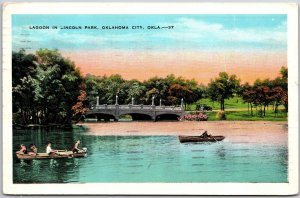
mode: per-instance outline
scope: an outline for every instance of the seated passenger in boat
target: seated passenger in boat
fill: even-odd
[[[20,145],[20,150],[15,153],[17,154],[27,154],[27,149],[25,145],[23,144]]]
[[[29,155],[36,156],[37,154],[37,149],[35,145],[36,144],[30,144],[30,150],[32,151],[28,152]]]
[[[51,142],[48,142],[46,149],[46,153],[49,155],[53,155],[57,153],[58,151],[51,148]]]
[[[72,150],[73,153],[79,153],[81,151],[78,147],[80,143],[80,140],[77,140],[73,145],[71,150]]]

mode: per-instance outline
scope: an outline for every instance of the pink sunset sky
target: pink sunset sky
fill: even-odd
[[[199,83],[207,84],[211,79],[217,76],[219,72],[225,71],[231,74],[235,74],[244,82],[252,82],[259,78],[262,79],[268,78],[272,79],[278,76],[281,66],[287,66],[287,55],[280,52],[250,52],[244,52],[230,51],[226,52],[204,51],[156,51],[141,51],[109,50],[95,51],[62,52],[63,55],[70,58],[80,69],[83,75],[90,74],[99,76],[115,74],[119,74],[126,79],[136,79],[142,81],[155,76],[164,77],[171,73],[177,76],[181,76],[187,79],[194,79]]]

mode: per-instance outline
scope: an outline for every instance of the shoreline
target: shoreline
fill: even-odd
[[[40,128],[49,129],[54,128],[67,130],[71,130],[73,129],[72,125],[74,124],[29,124],[25,125],[21,124],[13,124],[13,129],[19,130],[28,129],[35,129]]]
[[[234,142],[268,143],[287,144],[288,136],[288,121],[199,121],[184,121],[182,122],[119,122],[97,123],[81,123],[76,125],[87,128],[87,135],[104,136],[114,135],[123,136],[154,136],[171,135],[175,136],[182,135],[201,135],[206,129],[210,135],[222,135],[226,137],[225,139]]]

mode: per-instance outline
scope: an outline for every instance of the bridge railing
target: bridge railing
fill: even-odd
[[[92,105],[90,109],[114,109],[117,107],[114,105],[109,105],[103,104],[105,105]]]
[[[170,106],[156,106],[156,109],[165,110],[183,110],[183,108],[182,107]]]
[[[163,106],[145,105],[111,105],[104,104],[102,105],[92,105],[90,109],[92,110],[97,109],[95,110],[108,109],[106,110],[113,109],[127,109],[144,110],[178,110],[183,110],[183,108],[182,107],[170,106]]]

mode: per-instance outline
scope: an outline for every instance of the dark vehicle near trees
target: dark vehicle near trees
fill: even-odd
[[[197,104],[196,106],[196,110],[201,111],[199,110],[212,111],[212,107],[209,106],[205,104]]]

